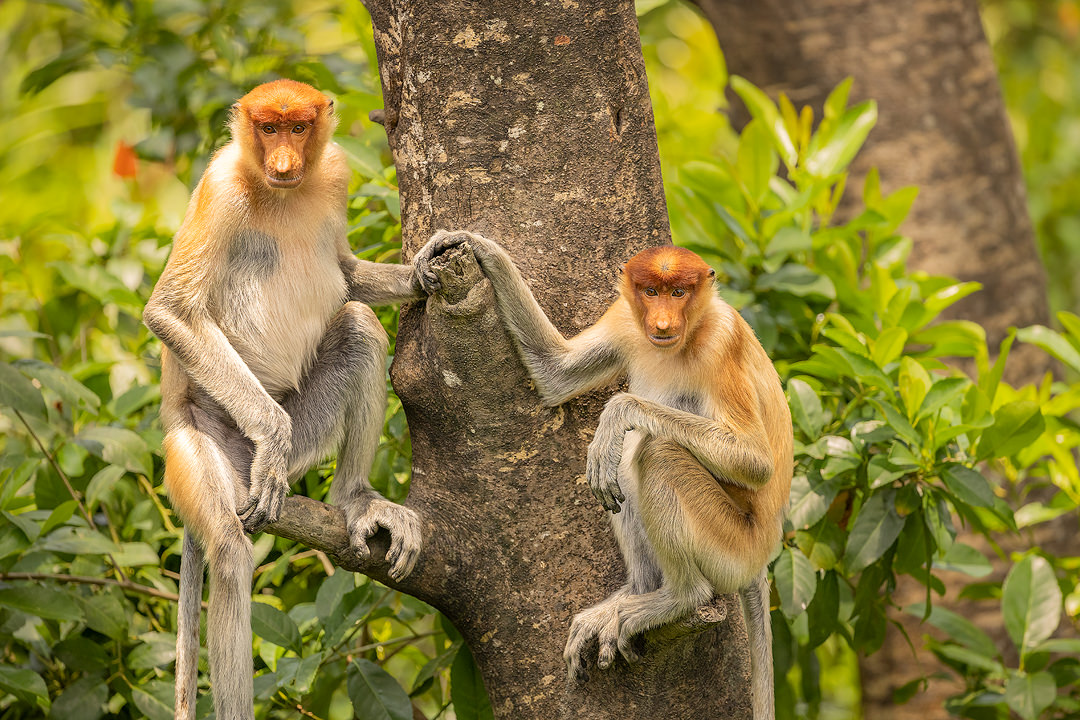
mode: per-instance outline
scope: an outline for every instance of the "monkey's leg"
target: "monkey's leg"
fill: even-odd
[[[331,500],[345,512],[352,543],[363,558],[369,553],[365,540],[382,526],[391,532],[391,546],[387,555],[391,577],[399,579],[410,573],[419,552],[421,541],[419,520],[412,511],[384,499],[371,489],[368,478],[384,420],[386,399],[385,368],[389,340],[374,312],[362,303],[348,302],[332,320],[317,349],[315,362],[303,379],[298,392],[290,392],[281,403],[292,419],[292,446],[288,460],[290,477],[295,477],[337,449],[335,477],[331,489]]]
[[[746,586],[766,565],[771,547],[767,541],[770,525],[756,520],[753,514],[753,491],[719,481],[684,447],[674,442],[651,438],[642,443],[638,461],[639,481],[637,485],[643,525],[663,575],[663,582],[659,590],[642,595],[627,596],[619,604],[618,650],[629,659],[634,658],[630,640],[636,634],[678,619],[711,598],[715,592],[733,592]]]
[[[171,432],[167,443],[168,489],[173,505],[184,520],[189,531],[195,530],[205,551],[209,566],[209,587],[207,640],[210,664],[210,673],[216,716],[222,720],[254,720],[253,705],[250,612],[251,583],[254,566],[251,543],[236,512],[238,498],[246,498],[246,484],[234,470],[236,460],[223,450],[239,432],[224,419],[192,406],[188,422],[179,423]]]

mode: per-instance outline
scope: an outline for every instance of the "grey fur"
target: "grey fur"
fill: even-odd
[[[415,299],[422,293],[414,268],[358,261],[348,248],[341,220],[327,226],[342,229],[341,235],[321,234],[312,259],[321,302],[339,303],[309,358],[285,358],[302,369],[295,387],[268,384],[260,374],[279,369],[265,364],[267,354],[281,362],[281,349],[264,344],[261,323],[276,321],[267,312],[311,322],[310,309],[272,303],[283,273],[289,271],[280,240],[246,227],[234,232],[223,242],[221,267],[209,267],[203,287],[182,287],[181,271],[167,266],[144,312],[144,321],[167,348],[162,367],[162,419],[169,441],[180,447],[195,472],[182,480],[198,487],[182,491],[187,505],[178,624],[176,718],[193,720],[196,691],[199,615],[204,553],[210,567],[207,638],[216,717],[220,720],[253,720],[250,601],[253,558],[248,534],[277,519],[290,481],[333,453],[338,462],[330,497],[342,507],[357,554],[368,555],[367,539],[381,526],[391,531],[390,576],[403,579],[414,567],[422,544],[420,520],[413,511],[385,500],[371,489],[368,476],[385,415],[385,368],[389,338],[372,310],[355,299],[384,303]],[[300,281],[298,293],[310,287]]]

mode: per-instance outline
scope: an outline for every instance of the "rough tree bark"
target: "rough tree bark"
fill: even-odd
[[[878,123],[852,167],[851,189],[860,190],[867,169],[879,166],[886,190],[918,184],[921,193],[902,229],[914,239],[913,265],[923,270],[981,282],[985,288],[954,306],[950,315],[974,320],[986,326],[992,344],[1002,339],[1008,327],[1046,323],[1049,316],[1045,275],[1034,241],[1019,160],[1005,111],[993,59],[981,25],[976,0],[909,0],[903,3],[868,0],[811,0],[793,3],[780,0],[694,0],[714,27],[731,73],[742,75],[775,96],[784,91],[797,105],[810,104],[819,118],[826,95],[847,76],[854,77],[852,99],[874,98],[879,104]],[[1046,356],[1033,347],[1017,345],[1009,362],[1008,377],[1014,381],[1035,379],[1049,367]]]
[[[275,532],[326,550],[336,560],[426,601],[444,612],[463,634],[483,674],[497,718],[750,718],[749,665],[737,598],[720,597],[687,621],[647,635],[642,663],[594,673],[586,685],[568,686],[561,654],[572,615],[603,598],[623,582],[623,567],[606,517],[584,483],[585,451],[607,393],[598,393],[555,409],[542,407],[494,310],[491,289],[472,260],[459,252],[442,261],[443,292],[402,312],[391,378],[407,412],[413,447],[413,480],[407,504],[424,519],[425,545],[415,572],[401,583],[390,583],[380,560],[358,565],[348,554],[338,512],[306,499],[292,498]],[[497,240],[509,250],[554,323],[570,336],[595,321],[614,297],[618,266],[636,250],[670,241],[650,102],[633,1],[563,0],[557,3],[450,0],[369,0],[386,107],[382,117],[398,169],[405,255],[412,255],[436,229],[471,229]]]

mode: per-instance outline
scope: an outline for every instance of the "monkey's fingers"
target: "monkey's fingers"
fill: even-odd
[[[618,635],[617,644],[618,650],[629,663],[635,663],[639,661],[640,657],[633,647],[633,635],[626,632],[620,631]]]
[[[264,482],[257,492],[252,493],[244,507],[237,512],[247,533],[255,534],[279,519],[285,498],[288,492],[288,485],[277,480]]]

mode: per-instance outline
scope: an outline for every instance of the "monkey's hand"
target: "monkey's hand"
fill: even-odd
[[[422,543],[421,523],[416,513],[412,510],[378,497],[367,496],[356,502],[343,504],[342,508],[346,515],[347,527],[352,544],[360,558],[366,560],[371,556],[366,540],[376,533],[379,527],[387,529],[391,536],[391,545],[385,557],[390,566],[388,573],[393,580],[400,581],[410,574],[418,558]]]
[[[613,405],[609,403],[602,414],[593,440],[590,444],[587,455],[586,478],[592,492],[605,509],[613,513],[618,513],[621,509],[620,504],[626,500],[618,482],[618,471],[622,455],[625,435],[630,429],[618,416],[618,412],[612,412]]]
[[[283,502],[289,491],[286,458],[291,442],[291,422],[286,412],[282,411],[278,430],[255,440],[255,450],[250,473],[249,495],[246,504],[237,511],[247,533],[258,533],[267,525],[275,522],[279,519]]]
[[[431,267],[431,262],[435,257],[452,248],[466,243],[472,234],[461,231],[455,232],[443,230],[439,230],[432,237],[417,253],[413,260],[413,265],[416,278],[422,291],[426,294],[433,294],[441,288],[441,283],[437,275]]]

